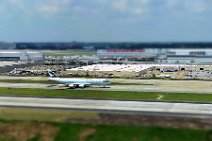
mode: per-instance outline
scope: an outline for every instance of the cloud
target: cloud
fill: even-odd
[[[114,10],[127,14],[131,14],[140,15],[144,13],[148,8],[150,0],[113,0],[112,5],[114,9]]]
[[[14,6],[15,6],[20,9],[23,10],[27,9],[26,6],[26,1],[24,0],[9,0],[9,1],[13,7]]]
[[[143,13],[144,11],[144,9],[142,8],[134,8],[132,11],[133,14],[139,15]]]
[[[187,10],[195,12],[200,13],[204,12],[208,10],[207,3],[205,0],[185,0],[184,5]]]
[[[72,1],[73,0],[34,0],[36,1],[30,0],[8,0],[7,4],[13,7],[13,9],[14,9],[20,10],[18,11],[22,12],[26,12],[37,14],[35,13],[46,14],[56,14],[61,12],[67,8]]]
[[[207,12],[212,5],[212,2],[211,4],[210,0],[166,0],[166,5],[167,7],[172,9],[173,10],[183,10],[183,12],[187,12],[202,13]]]
[[[60,8],[56,5],[52,5],[54,4],[50,5],[42,5],[42,6],[38,8],[38,12],[48,14],[55,14],[60,12]]]
[[[71,5],[72,0],[44,0],[44,2],[43,3],[39,3],[37,7],[36,8],[37,11],[45,14],[57,14],[67,9],[69,5],[70,3]]]
[[[127,19],[131,19],[128,21],[138,21],[144,17],[149,18],[147,17],[161,16],[168,15],[173,16],[177,15],[176,13],[181,15],[185,15],[189,13],[204,13],[208,11],[210,6],[212,7],[212,2],[209,0],[1,0],[8,4],[6,8],[0,7],[0,11],[2,11],[1,9],[8,9],[8,7],[12,7],[11,9],[17,13],[32,16],[50,17],[54,17],[58,15],[58,17],[65,17],[70,19],[74,17],[83,18],[93,18],[98,19],[96,18],[106,19],[110,18],[110,21],[121,19],[122,20]]]
[[[91,0],[87,1],[83,0],[33,0],[7,0],[9,1],[11,5],[13,5],[15,9],[19,9],[21,12],[38,14],[43,15],[47,15],[64,14],[72,16],[74,14],[72,13],[77,14],[77,13],[81,14],[83,13],[89,15],[90,17],[92,16],[101,15],[102,17],[106,17],[110,16],[118,18],[120,16],[124,16],[127,18],[135,16],[142,16],[148,13],[149,12],[153,13],[158,11],[156,10],[160,8],[164,5],[159,5],[165,1],[166,2],[166,6],[173,9],[176,9],[180,7],[180,6],[185,8],[184,9],[196,12],[202,12],[206,10],[205,2],[200,2],[205,0],[157,0],[157,2],[154,0]]]
[[[0,13],[4,11],[4,8],[1,4],[0,7]]]
[[[127,10],[128,6],[128,4],[126,0],[114,0],[113,5],[114,9],[119,10],[117,11],[125,12]]]
[[[183,1],[181,0],[166,0],[166,7],[171,8],[173,8],[183,3]]]

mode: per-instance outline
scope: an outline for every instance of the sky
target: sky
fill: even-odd
[[[94,42],[212,42],[212,0],[0,0],[0,41],[13,42],[69,42],[73,41]]]

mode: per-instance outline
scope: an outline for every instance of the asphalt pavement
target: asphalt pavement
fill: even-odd
[[[81,99],[72,99],[50,98],[40,98],[20,97],[0,97],[0,107],[10,107],[17,108],[15,107],[40,108],[62,109],[88,110],[108,111],[123,112],[137,112],[142,113],[142,112],[146,113],[147,112],[152,113],[171,114],[188,115],[211,116],[212,118],[212,104],[208,104],[186,103],[180,103],[158,102],[154,102],[132,101],[123,101],[107,100],[103,100]]]

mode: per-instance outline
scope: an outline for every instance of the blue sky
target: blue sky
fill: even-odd
[[[15,42],[20,41],[48,42],[61,41],[92,41],[133,42],[157,42],[200,41],[212,41],[212,0],[0,0],[0,40],[3,41]]]

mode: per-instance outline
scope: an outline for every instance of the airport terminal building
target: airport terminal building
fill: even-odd
[[[44,61],[44,57],[45,58],[43,53],[30,51],[0,51],[0,61],[25,61],[29,62]]]
[[[212,48],[202,48],[204,49],[198,48],[143,48],[145,49],[133,50],[120,49],[106,50],[98,50],[97,52],[97,56],[98,56],[102,59],[121,59],[119,58],[127,59],[134,58],[136,59],[151,60],[156,63],[181,64],[212,64]]]
[[[155,55],[154,53],[148,50],[142,49],[112,49],[108,50],[98,50],[97,52],[97,56],[98,56],[103,59],[109,59],[124,58],[145,58],[154,57]]]

